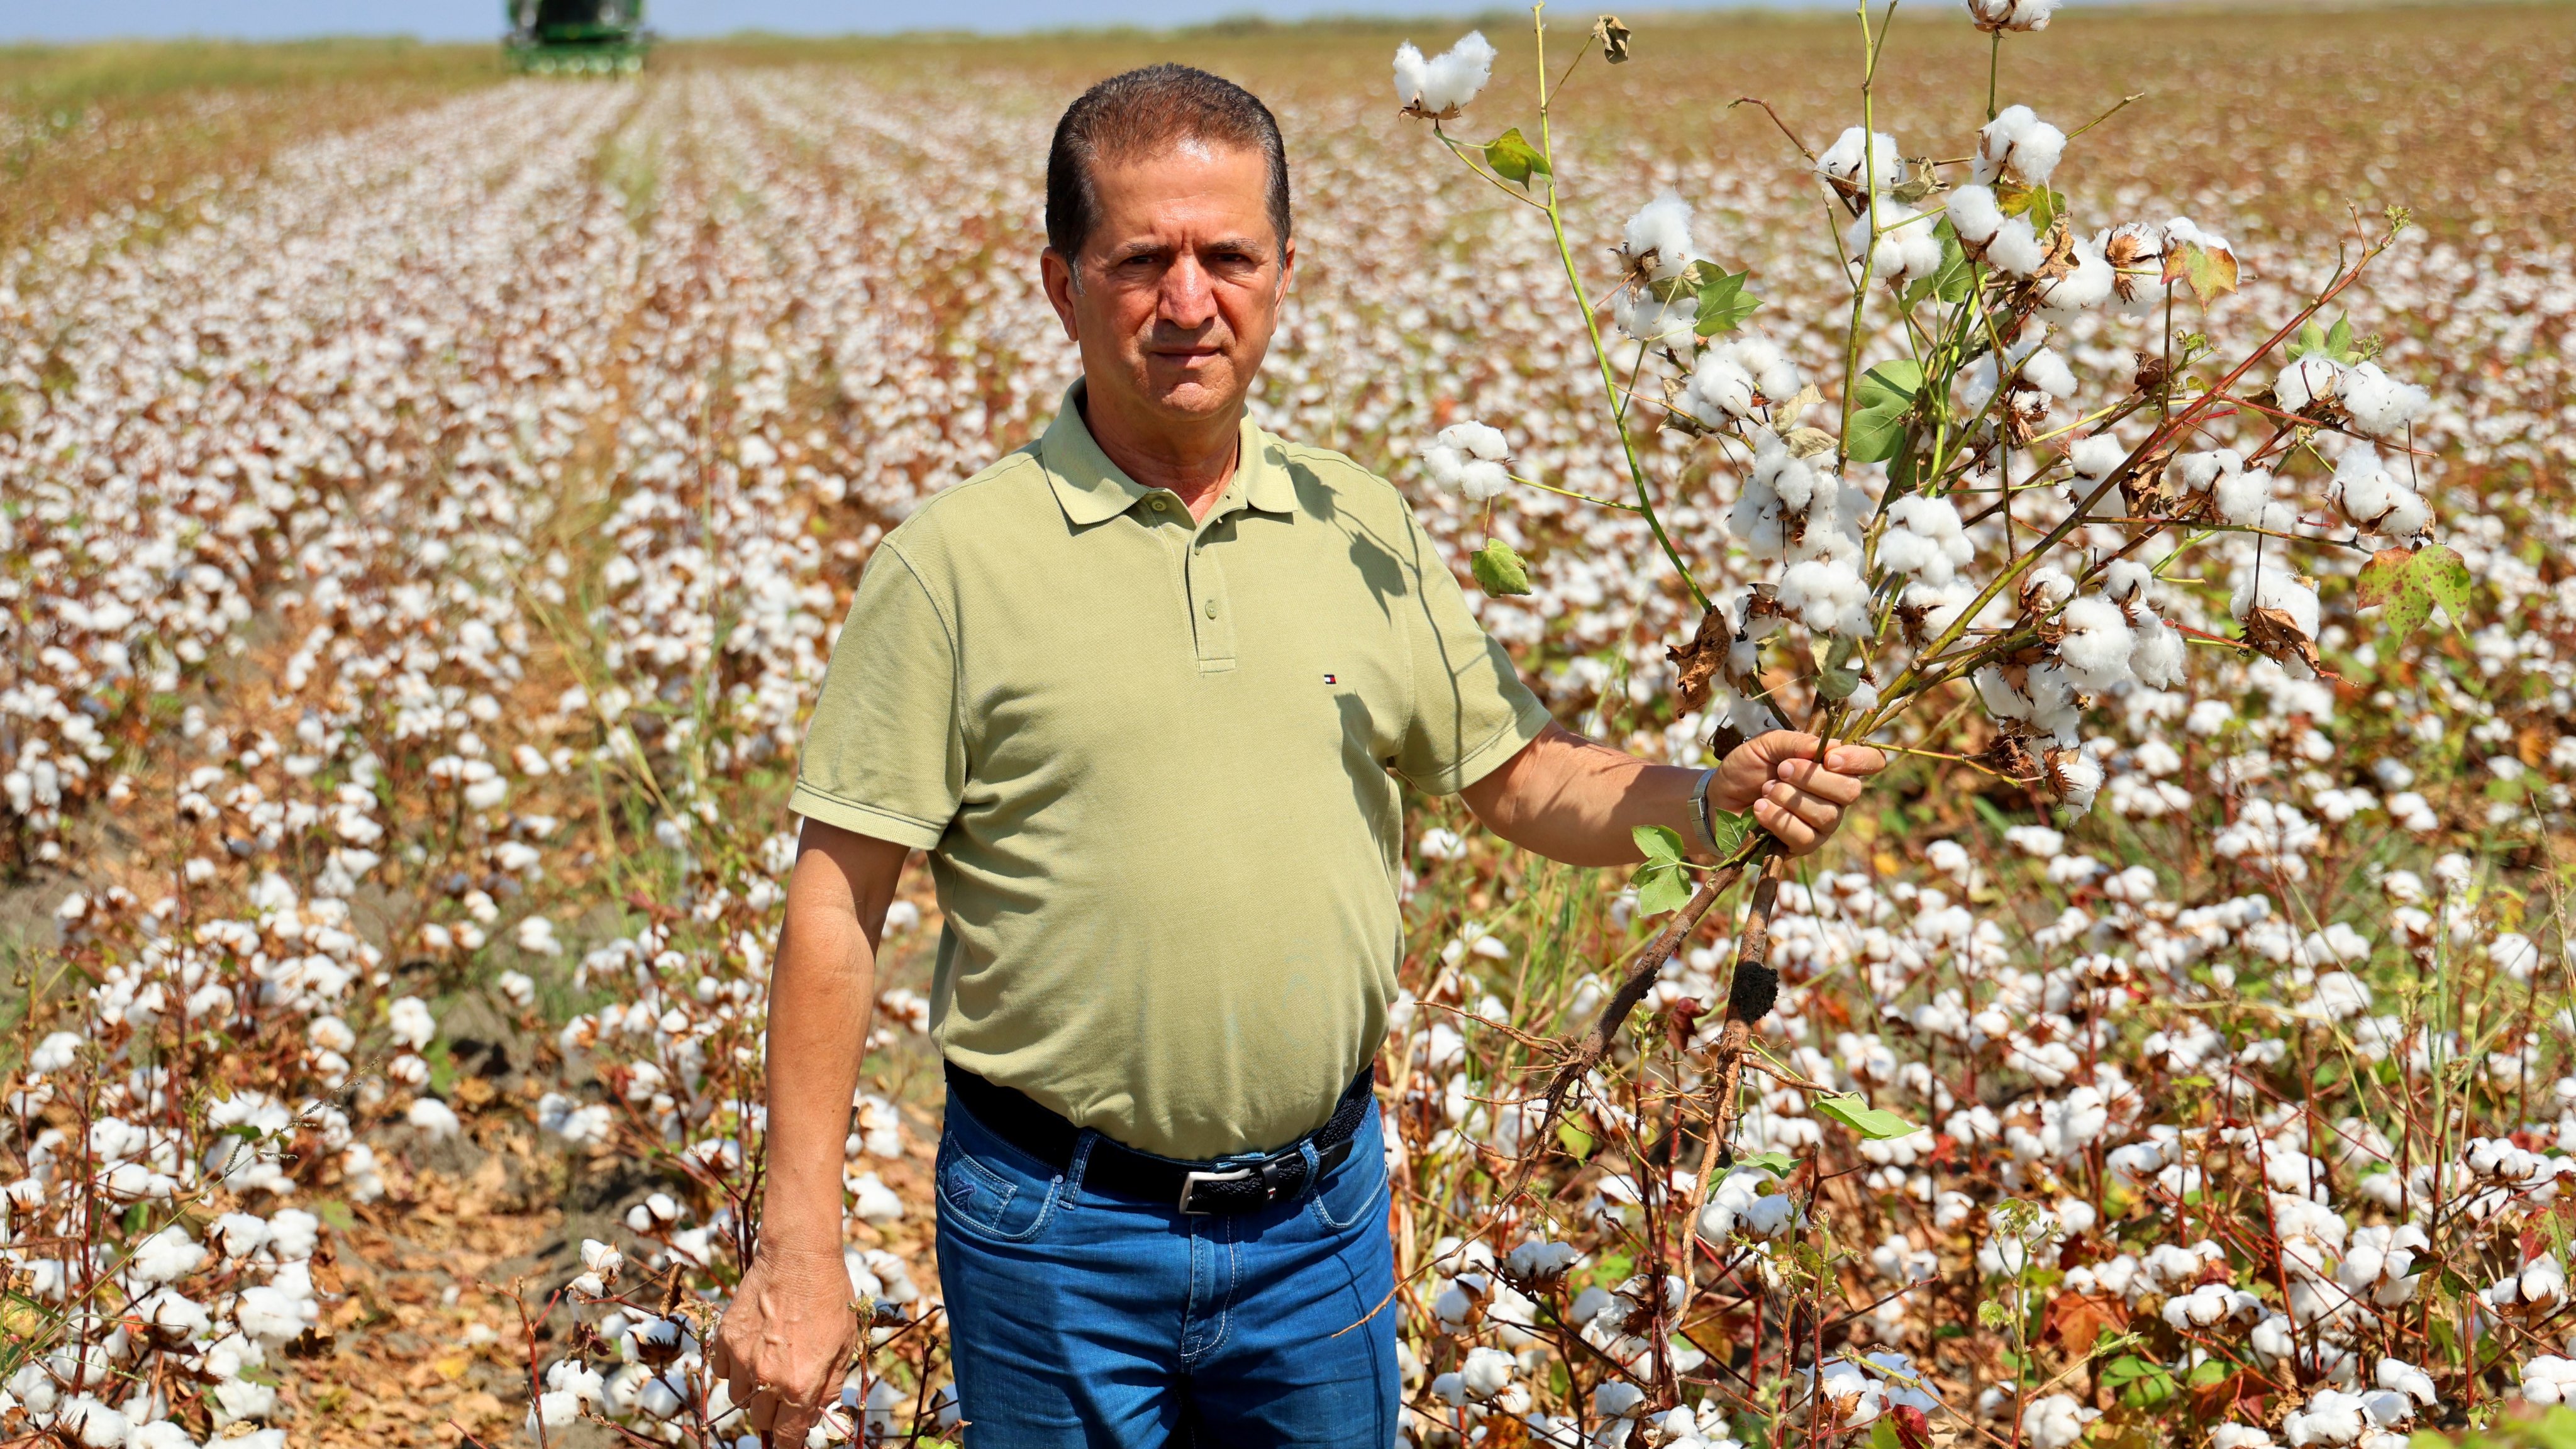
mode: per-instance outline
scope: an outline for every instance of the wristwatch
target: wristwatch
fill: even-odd
[[[1719,771],[1715,766],[1701,770],[1691,794],[1691,807],[1687,814],[1690,842],[1698,851],[1711,858],[1722,854],[1713,837],[1708,793]]]

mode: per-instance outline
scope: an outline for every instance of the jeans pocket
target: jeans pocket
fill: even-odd
[[[1039,1177],[1021,1170],[1000,1152],[986,1159],[971,1151],[954,1128],[943,1134],[936,1166],[939,1216],[945,1224],[975,1236],[1001,1242],[1020,1243],[1034,1240],[1052,1217],[1061,1185],[1061,1177]]]
[[[1372,1112],[1354,1137],[1350,1153],[1323,1178],[1309,1198],[1308,1209],[1313,1218],[1328,1231],[1342,1232],[1373,1216],[1382,1223],[1388,1208],[1389,1190],[1385,1166],[1383,1141],[1376,1112]]]

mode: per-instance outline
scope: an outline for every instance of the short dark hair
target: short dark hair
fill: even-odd
[[[1125,72],[1095,84],[1068,107],[1055,130],[1048,160],[1046,222],[1049,246],[1070,263],[1079,256],[1097,220],[1098,204],[1091,169],[1099,160],[1133,158],[1191,139],[1260,151],[1268,170],[1268,211],[1283,258],[1291,233],[1291,205],[1283,139],[1273,113],[1247,89],[1212,74],[1180,64],[1164,63]]]

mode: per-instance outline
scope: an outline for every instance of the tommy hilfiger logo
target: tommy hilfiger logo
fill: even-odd
[[[1332,673],[1325,673],[1323,676],[1323,682],[1328,685],[1333,685],[1337,683],[1337,676]]]

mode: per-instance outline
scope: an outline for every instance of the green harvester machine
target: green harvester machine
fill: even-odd
[[[507,0],[507,15],[512,29],[503,44],[513,66],[521,72],[547,75],[608,76],[640,72],[649,43],[642,16],[643,0]]]

